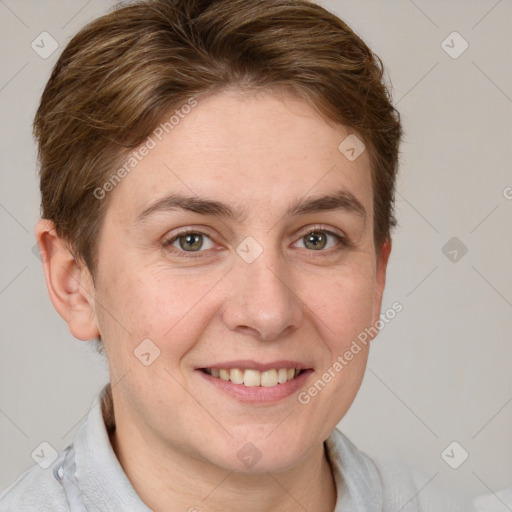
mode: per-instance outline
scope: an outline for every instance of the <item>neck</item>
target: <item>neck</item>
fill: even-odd
[[[170,502],[173,509],[194,512],[206,508],[211,512],[224,512],[239,511],[241,502],[245,512],[290,512],[300,510],[314,510],[318,512],[333,512],[336,504],[336,487],[329,462],[322,443],[310,451],[310,455],[293,468],[279,473],[235,473],[196,458],[174,447],[160,446],[154,440],[133,427],[133,423],[122,422],[111,435],[112,446],[121,465],[135,490],[144,503],[155,512],[168,512]]]

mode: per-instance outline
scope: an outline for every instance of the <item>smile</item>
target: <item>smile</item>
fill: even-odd
[[[254,369],[247,369],[233,368],[229,369],[221,368],[202,368],[201,371],[215,378],[241,385],[248,387],[271,387],[288,382],[298,377],[304,370],[293,368],[277,368],[261,371]]]

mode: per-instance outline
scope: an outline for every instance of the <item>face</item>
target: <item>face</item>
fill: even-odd
[[[369,352],[366,344],[340,371],[333,368],[361,332],[379,318],[388,250],[378,261],[373,241],[372,185],[367,152],[350,162],[337,148],[350,132],[343,126],[328,124],[307,104],[291,96],[274,93],[244,94],[227,91],[198,99],[198,104],[161,141],[154,137],[155,146],[113,190],[100,236],[93,320],[100,331],[111,370],[116,419],[136,426],[150,445],[231,470],[260,472],[285,470],[294,466],[325,439],[351,406],[362,380]],[[191,197],[190,208],[176,206],[170,196]],[[340,200],[311,203],[320,196],[340,196]],[[304,370],[288,382],[296,368]],[[331,379],[321,377],[330,370]]]

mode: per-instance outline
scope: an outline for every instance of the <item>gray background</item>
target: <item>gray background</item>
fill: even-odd
[[[360,449],[375,457],[396,456],[421,469],[434,481],[474,495],[492,492],[512,484],[512,271],[512,199],[512,169],[512,69],[512,2],[508,0],[437,1],[431,0],[355,1],[335,0],[323,2],[365,39],[386,64],[405,129],[397,197],[397,213],[400,225],[396,231],[382,311],[398,300],[405,308],[373,341],[366,375],[357,399],[339,426]],[[31,124],[41,92],[56,59],[73,34],[88,21],[105,12],[113,2],[87,0],[0,0],[2,66],[0,84],[1,125],[0,223],[1,227],[0,326],[1,352],[0,365],[0,490],[33,464],[31,452],[44,440],[59,450],[72,441],[102,385],[108,380],[107,366],[87,343],[74,339],[48,298],[41,262],[33,253],[35,241],[33,230],[39,211],[39,195]],[[447,465],[440,454],[454,440],[469,452],[469,458],[456,470]],[[46,30],[59,44],[59,49],[44,60],[30,46]],[[441,250],[455,236],[469,249],[454,263]],[[465,53],[453,58],[463,47],[459,37],[444,39],[456,30],[469,45]]]

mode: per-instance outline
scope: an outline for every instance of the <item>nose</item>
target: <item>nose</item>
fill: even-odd
[[[284,262],[269,251],[264,251],[262,255],[250,264],[241,259],[237,263],[237,268],[230,272],[228,287],[228,297],[223,306],[222,316],[225,326],[232,331],[250,335],[262,341],[271,341],[279,339],[290,334],[300,327],[303,320],[304,306],[298,294],[289,270]]]

